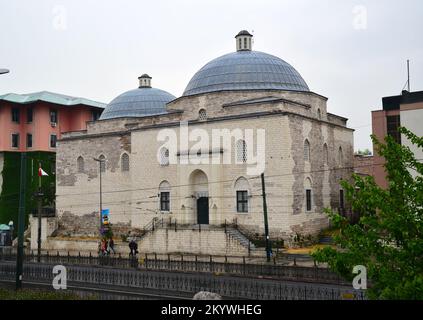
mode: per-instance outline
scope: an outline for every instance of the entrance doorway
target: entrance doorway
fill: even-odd
[[[197,199],[197,220],[198,224],[209,224],[209,198],[207,197],[201,197]]]

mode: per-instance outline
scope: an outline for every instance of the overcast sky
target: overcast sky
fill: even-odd
[[[423,90],[423,0],[360,0],[301,0],[290,1],[242,0],[238,1],[220,0],[118,1],[70,0],[66,1],[0,0],[0,68],[10,68],[10,74],[0,76],[0,93],[28,93],[44,90],[87,98],[107,103],[120,93],[138,86],[137,76],[146,73],[153,77],[153,86],[166,90],[179,97],[194,73],[210,60],[229,52],[235,51],[235,34],[244,28],[254,33],[254,49],[276,55],[291,64],[300,72],[312,91],[328,97],[328,111],[349,118],[349,126],[355,129],[355,149],[371,148],[371,110],[381,109],[381,97],[399,94],[406,83],[406,60],[411,59],[411,91]]]

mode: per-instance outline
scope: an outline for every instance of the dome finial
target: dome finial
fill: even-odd
[[[144,74],[139,77],[138,76],[139,82],[139,88],[151,88],[151,79],[152,79],[148,74]]]
[[[251,51],[252,49],[252,43],[251,38],[252,40],[253,35],[251,34],[246,30],[242,30],[235,36],[236,42],[236,47],[237,51]]]

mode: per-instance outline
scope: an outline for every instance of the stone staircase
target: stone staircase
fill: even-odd
[[[250,250],[252,250],[256,249],[255,245],[243,234],[237,229],[229,227],[227,227],[226,230],[227,234],[238,241],[241,245]]]
[[[158,254],[171,254],[175,253],[215,255],[226,256],[259,256],[263,255],[263,250],[258,249],[248,237],[246,233],[239,226],[221,225],[216,225],[180,224],[176,225],[165,220],[153,220],[142,229],[145,231],[141,237],[137,238],[140,252],[154,252]]]

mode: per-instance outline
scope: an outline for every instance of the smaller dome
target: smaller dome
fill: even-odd
[[[148,86],[141,86],[137,89],[134,89],[123,93],[115,98],[107,105],[100,118],[100,120],[127,117],[140,117],[163,114],[167,113],[166,106],[167,103],[175,99],[176,97],[166,91]],[[139,78],[145,78],[144,75]]]
[[[237,38],[239,36],[252,36],[250,37],[254,36],[252,35],[246,30],[242,30],[234,37]]]

